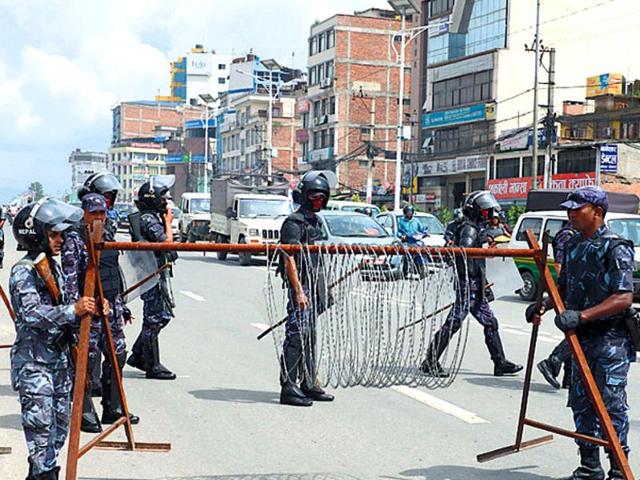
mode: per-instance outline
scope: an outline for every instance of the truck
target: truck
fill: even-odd
[[[211,203],[210,238],[218,243],[240,243],[277,244],[280,240],[280,230],[283,223],[292,210],[292,202],[288,195],[289,185],[283,176],[271,176],[271,180],[265,175],[224,175],[211,179]],[[245,266],[250,265],[252,255],[248,253],[238,253],[239,264]],[[228,252],[217,252],[217,259],[226,260]]]
[[[178,224],[179,237],[181,242],[194,242],[198,240],[207,240],[209,235],[210,211],[210,195],[207,193],[193,193],[188,192],[182,194],[179,207],[180,213]]]

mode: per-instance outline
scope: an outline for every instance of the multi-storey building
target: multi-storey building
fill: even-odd
[[[87,178],[91,175],[98,172],[110,170],[110,164],[107,154],[102,152],[83,151],[78,148],[70,153],[69,158],[69,162],[71,166],[71,188],[70,201],[77,201],[77,193],[79,189],[84,183]]]
[[[297,134],[302,146],[303,158],[307,168],[332,168],[337,172],[340,183],[358,191],[365,188],[370,163],[366,155],[366,141],[373,142],[379,149],[372,171],[374,184],[392,187],[395,177],[395,155],[399,100],[399,69],[397,57],[399,43],[393,36],[401,27],[400,19],[393,11],[370,9],[350,15],[338,14],[311,26],[309,35],[308,78],[308,103],[299,105],[303,116],[302,130]],[[407,50],[407,67],[405,71],[405,85],[410,85],[412,52]],[[408,92],[402,102],[404,112],[408,112]]]
[[[585,78],[593,72],[606,68],[617,69],[619,65],[610,65],[613,60],[611,49],[605,42],[589,42],[587,52],[584,42],[567,40],[567,35],[577,38],[594,35],[590,26],[594,17],[606,19],[610,8],[595,0],[586,0],[579,7],[569,1],[543,2],[541,12],[542,63],[538,104],[539,124],[534,135],[533,118],[534,52],[536,0],[519,0],[516,4],[507,0],[422,0],[422,14],[414,18],[414,23],[432,27],[416,39],[413,47],[416,57],[411,111],[421,114],[420,128],[415,129],[418,141],[412,144],[417,157],[415,163],[405,165],[405,173],[417,177],[418,192],[417,203],[428,209],[459,206],[467,192],[510,179],[519,184],[519,177],[533,178],[532,146],[534,137],[539,138],[538,175],[544,174],[546,139],[543,120],[546,114],[548,74],[551,48],[555,49],[555,91],[553,102],[556,112],[560,112],[564,100],[574,100]],[[592,161],[573,150],[551,155],[549,175],[576,173],[573,165]]]
[[[109,159],[114,173],[118,178],[123,188],[118,200],[125,202],[131,202],[135,200],[138,189],[151,175],[166,174],[166,158],[168,152],[163,143],[148,141],[126,141],[119,144],[112,145],[109,149]]]
[[[232,56],[217,54],[214,50],[208,51],[201,45],[197,45],[187,54],[170,63],[171,75],[171,96],[159,96],[155,99],[159,101],[177,102],[193,104],[201,102],[199,94],[208,94],[217,99],[221,93],[227,91],[229,83],[229,69]]]

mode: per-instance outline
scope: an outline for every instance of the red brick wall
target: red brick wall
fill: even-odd
[[[121,139],[145,137],[151,137],[156,135],[155,128],[158,126],[181,127],[184,121],[199,119],[201,118],[201,110],[193,107],[186,107],[184,111],[180,112],[173,108],[131,104],[122,103],[121,106]]]

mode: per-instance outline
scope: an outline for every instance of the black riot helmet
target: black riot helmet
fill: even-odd
[[[161,212],[166,209],[167,201],[171,199],[170,189],[175,183],[175,175],[154,175],[146,182],[141,185],[138,192],[138,197],[135,203],[138,208],[142,211],[154,211]]]
[[[111,208],[115,202],[117,195],[122,188],[122,187],[115,175],[106,171],[91,174],[85,181],[82,187],[78,191],[78,197],[80,201],[87,193],[97,193],[103,195],[107,199],[109,208]]]
[[[488,191],[475,191],[470,193],[466,199],[463,208],[464,215],[474,221],[487,220],[493,212],[501,211],[501,207],[493,195],[493,194]],[[484,217],[483,214],[486,210],[488,216]]]
[[[331,190],[330,175],[323,171],[308,171],[302,178],[295,189],[292,193],[293,201],[298,204],[304,209],[312,211],[318,211],[326,207],[328,202]],[[320,194],[324,195],[323,199],[314,201],[314,197]]]
[[[45,197],[37,202],[31,203],[22,208],[15,217],[13,224],[13,233],[20,247],[30,252],[44,252],[48,250],[48,239],[47,232],[51,230],[57,232],[61,232],[81,221],[83,217],[83,210],[58,200]]]
[[[461,223],[464,219],[465,218],[463,212],[461,208],[455,208],[453,212],[453,220],[457,223]]]
[[[409,203],[409,205],[405,205],[403,208],[403,214],[408,217],[409,213],[413,214],[415,213],[415,209],[412,204],[411,206]]]

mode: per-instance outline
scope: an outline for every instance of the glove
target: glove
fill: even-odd
[[[527,308],[525,314],[525,318],[528,323],[533,323],[534,317],[538,312],[538,307],[537,303],[533,303],[535,304],[530,304]]]
[[[581,313],[580,311],[572,310],[566,310],[560,314],[555,317],[555,323],[558,328],[564,332],[574,329],[581,323],[580,315]]]

